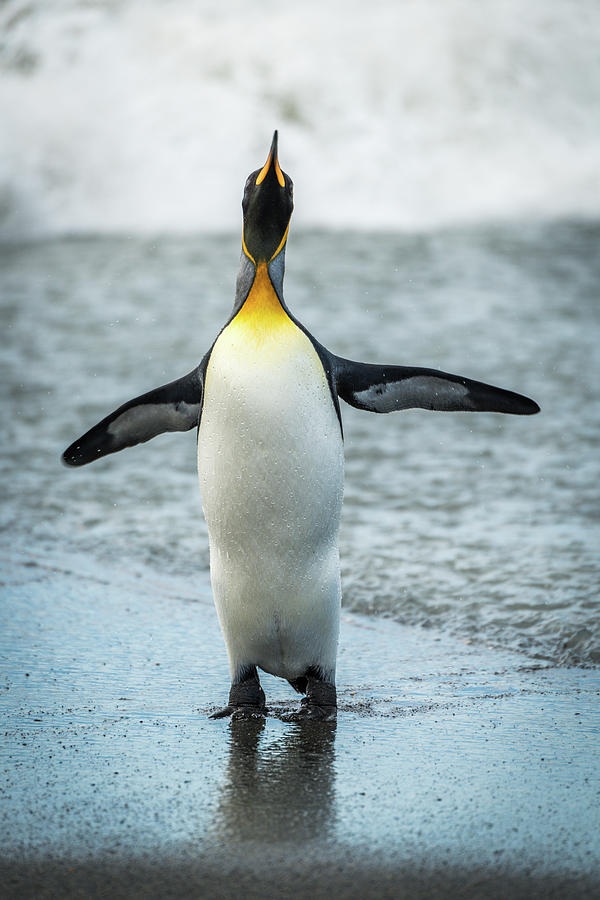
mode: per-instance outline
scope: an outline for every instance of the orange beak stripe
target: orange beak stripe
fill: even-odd
[[[260,185],[266,176],[270,168],[272,160],[272,152],[270,152],[267,160],[256,179],[256,186]],[[276,155],[274,164],[276,177],[281,187],[284,187],[285,183],[284,177],[278,162],[278,159]]]
[[[279,164],[277,156],[275,158],[275,170],[278,181],[281,187],[285,187],[285,180]]]

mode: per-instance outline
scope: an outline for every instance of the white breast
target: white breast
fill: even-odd
[[[261,311],[235,318],[216,341],[208,364],[198,447],[198,468],[205,516],[209,531],[213,593],[228,649],[233,675],[243,665],[258,665],[265,670],[290,679],[302,675],[310,665],[320,665],[327,673],[334,674],[339,622],[340,588],[337,542],[343,489],[343,452],[340,428],[323,367],[309,339],[282,310]]]

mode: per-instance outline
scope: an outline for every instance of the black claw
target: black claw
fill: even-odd
[[[231,715],[231,720],[250,719],[263,719],[266,717],[267,713],[266,707],[246,706],[242,706],[235,708]]]
[[[232,715],[236,708],[228,705],[224,708],[214,713],[209,716],[210,719],[218,719],[227,717]]]
[[[229,717],[236,719],[264,718],[267,714],[266,707],[259,707],[251,705],[244,705],[236,706],[228,705],[228,706],[210,715],[209,719],[217,719]]]

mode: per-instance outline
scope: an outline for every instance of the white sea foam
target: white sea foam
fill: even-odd
[[[476,4],[468,0],[344,3],[307,0],[303,4],[230,2],[134,0],[98,3],[9,0],[0,10],[0,230],[6,236],[117,230],[141,231],[238,228],[240,191],[249,169],[262,165],[274,126],[280,129],[280,160],[297,184],[296,224],[362,228],[420,228],[446,223],[512,216],[597,215],[600,211],[600,8],[596,0],[496,0]]]

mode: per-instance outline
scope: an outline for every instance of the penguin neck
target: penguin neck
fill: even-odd
[[[232,318],[238,315],[250,299],[256,313],[258,309],[258,297],[263,297],[263,304],[268,299],[269,305],[277,301],[281,309],[287,314],[287,308],[283,299],[283,282],[285,267],[285,245],[280,252],[270,261],[256,264],[242,251],[236,287],[236,293],[234,307],[232,313]]]
[[[283,300],[283,282],[285,270],[285,244],[281,250],[268,264],[268,272],[270,280],[277,295],[282,305],[285,307]]]
[[[260,334],[274,332],[290,323],[289,318],[274,288],[266,262],[262,262],[257,265],[254,279],[249,292],[240,309],[234,317],[232,324],[243,328],[247,333]]]

